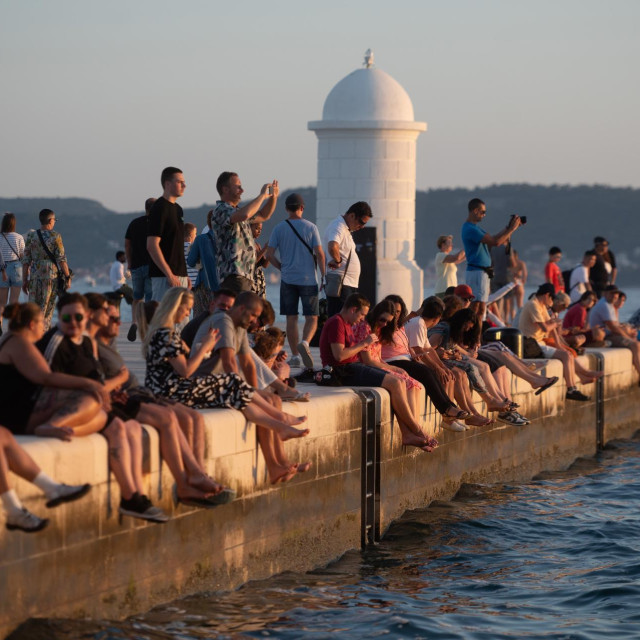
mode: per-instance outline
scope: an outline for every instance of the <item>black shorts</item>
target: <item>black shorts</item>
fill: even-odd
[[[342,383],[342,386],[354,386],[377,387],[381,387],[383,380],[388,373],[381,369],[365,365],[361,363],[351,363],[334,367],[334,368]]]

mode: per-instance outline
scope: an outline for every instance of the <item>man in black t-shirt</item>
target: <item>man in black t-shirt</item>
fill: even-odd
[[[152,206],[148,217],[147,248],[150,257],[149,266],[149,273],[152,284],[152,300],[160,301],[167,290],[172,287],[178,286],[190,288],[190,282],[187,276],[183,240],[184,233],[183,210],[175,201],[182,196],[186,187],[182,171],[175,167],[166,167],[161,174],[161,182],[163,189],[163,194]]]

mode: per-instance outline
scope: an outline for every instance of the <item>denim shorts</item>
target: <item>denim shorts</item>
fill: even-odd
[[[18,260],[6,262],[6,269],[7,281],[3,281],[0,277],[0,288],[22,287],[22,263]]]
[[[298,305],[300,298],[302,301],[303,316],[319,316],[319,306],[318,285],[295,285],[286,283],[281,280],[280,291],[280,314],[286,316],[294,316],[299,314]]]
[[[349,363],[344,365],[340,365],[334,368],[341,380],[343,386],[354,386],[377,387],[381,387],[383,380],[388,373],[387,371],[375,367],[371,367],[361,363]]]
[[[133,296],[134,300],[145,300],[145,302],[149,302],[152,298],[152,291],[151,280],[149,276],[149,268],[147,264],[131,270],[132,285],[133,291]]]
[[[471,289],[476,301],[483,302],[488,302],[490,284],[490,280],[487,274],[481,270],[467,270],[465,277],[466,283]]]
[[[152,295],[152,300],[160,302],[164,295],[171,287],[166,277],[162,276],[162,277],[151,277]],[[188,276],[178,276],[181,287],[188,288]]]

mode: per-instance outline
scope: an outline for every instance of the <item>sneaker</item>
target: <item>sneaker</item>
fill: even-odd
[[[65,502],[71,502],[84,496],[91,488],[90,484],[72,486],[61,483],[54,493],[49,495],[46,504],[46,508],[53,508]]]
[[[571,400],[585,402],[590,400],[590,397],[584,394],[577,389],[573,389],[566,392],[565,399]]]
[[[458,421],[449,422],[442,420],[442,428],[454,432],[462,432],[467,430],[467,426]]]
[[[289,364],[291,368],[299,368],[303,365],[302,364],[300,356],[293,356],[288,360],[288,364]]]
[[[128,331],[127,336],[128,341],[133,342],[135,342],[137,337],[137,327],[136,323],[132,323]]]
[[[30,512],[25,507],[21,511],[7,516],[5,525],[8,530],[20,530],[29,533],[40,531],[48,525],[49,521],[48,519],[43,519]]]
[[[529,419],[518,412],[516,411],[517,412],[512,412],[519,418],[527,425],[531,423],[530,419]]]
[[[523,419],[515,412],[504,412],[498,414],[497,418],[500,422],[514,426],[523,426],[528,423]]]
[[[227,504],[235,500],[237,494],[235,490],[229,488],[225,488],[219,493],[214,495],[207,498],[208,502],[215,505],[220,505]]]
[[[128,500],[122,499],[118,510],[120,514],[142,519],[158,523],[165,523],[170,519],[160,508],[153,505],[147,496],[136,493]]]
[[[297,346],[300,356],[304,365],[308,369],[314,369],[314,362],[310,350],[309,346],[303,342],[300,342]]]

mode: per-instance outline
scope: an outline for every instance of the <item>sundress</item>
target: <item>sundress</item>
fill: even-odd
[[[367,321],[363,321],[355,325],[352,330],[356,342],[362,342],[372,332]],[[389,374],[405,381],[407,390],[416,388],[421,390],[424,388],[422,384],[404,372],[388,371]],[[374,360],[383,361],[382,356],[382,346],[380,342],[376,342],[366,349]]]
[[[240,410],[244,408],[250,403],[255,390],[234,373],[204,375],[193,378],[185,378],[176,372],[169,360],[180,355],[188,357],[189,349],[176,331],[166,328],[160,328],[155,331],[149,344],[146,360],[147,365],[146,369],[145,386],[158,396],[169,398],[193,408],[232,408]]]

